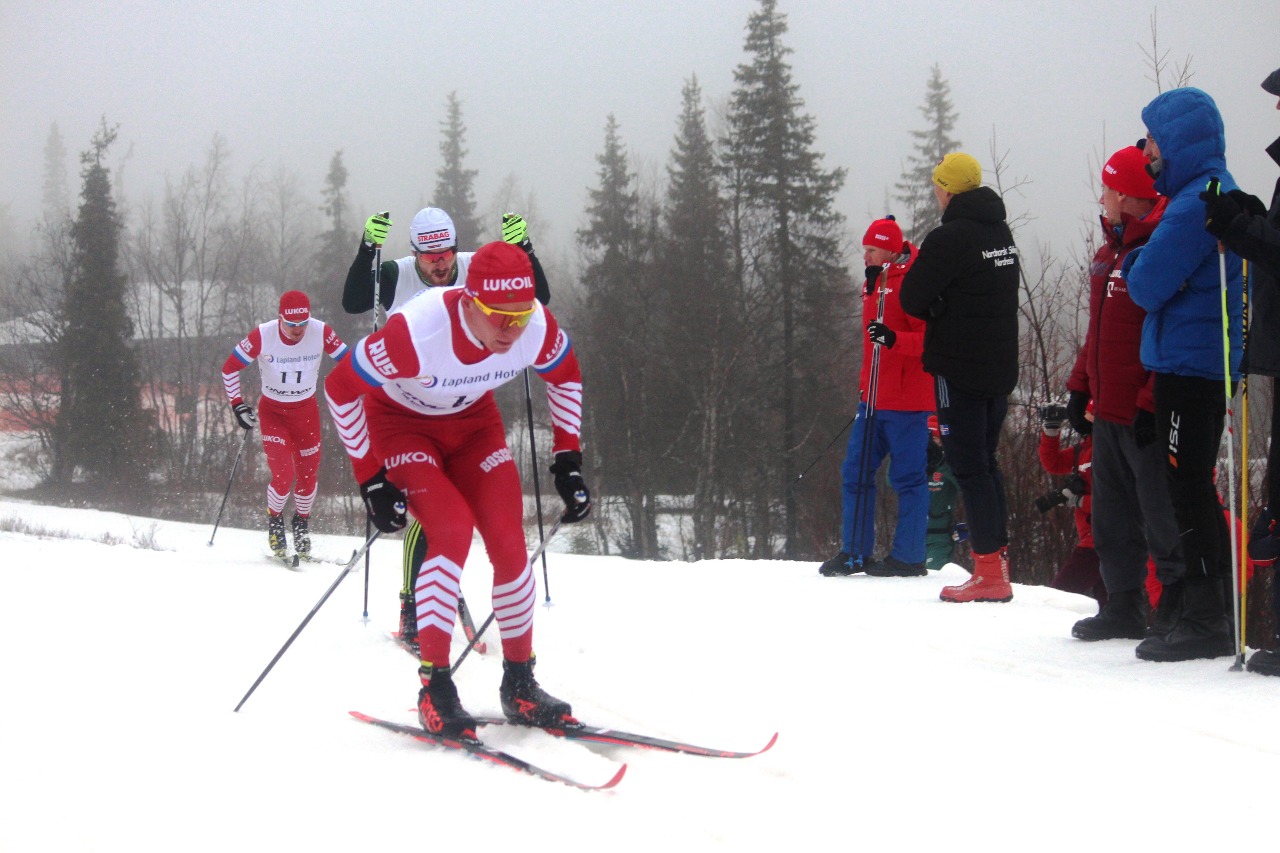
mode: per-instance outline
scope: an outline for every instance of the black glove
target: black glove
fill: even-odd
[[[1048,405],[1040,408],[1039,412],[1042,420],[1042,425],[1045,433],[1051,436],[1058,435],[1063,424],[1067,419],[1068,413],[1065,407],[1057,405]]]
[[[869,295],[874,291],[878,277],[883,270],[883,266],[874,265],[865,267],[865,293]]]
[[[1082,476],[1078,474],[1073,474],[1068,478],[1064,487],[1062,493],[1067,500],[1066,505],[1070,507],[1076,507],[1081,506],[1084,498],[1088,493],[1088,488]]]
[[[1139,448],[1143,448],[1153,443],[1157,437],[1156,417],[1153,412],[1138,408],[1132,423],[1136,444]]]
[[[590,495],[581,473],[581,453],[576,451],[563,451],[555,454],[555,460],[549,470],[554,476],[554,484],[566,507],[560,522],[571,524],[584,520],[589,514],[591,508]]]
[[[239,426],[245,430],[252,430],[257,423],[257,418],[252,408],[244,402],[240,402],[233,406],[233,413]]]
[[[866,330],[869,339],[872,343],[882,345],[890,350],[896,342],[896,333],[890,328],[882,322],[873,320],[867,324]]]
[[[1199,194],[1199,198],[1205,202],[1205,230],[1219,239],[1224,239],[1233,220],[1243,212],[1239,204],[1230,193],[1224,195],[1219,192],[1217,181],[1210,181],[1209,188]]]
[[[1085,418],[1086,410],[1090,397],[1086,392],[1078,391],[1071,391],[1066,409],[1068,420],[1077,433],[1082,436],[1090,435],[1092,430],[1092,423]]]
[[[393,533],[406,527],[406,508],[404,494],[386,478],[386,469],[382,468],[376,475],[360,484],[361,495],[369,518],[376,528],[383,533]]]

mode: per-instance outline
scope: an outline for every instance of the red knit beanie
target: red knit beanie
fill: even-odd
[[[287,322],[298,323],[309,319],[310,313],[309,299],[304,292],[296,290],[291,290],[284,293],[281,297],[279,305],[279,313]]]
[[[1128,146],[1117,151],[1104,165],[1101,178],[1104,185],[1124,195],[1142,199],[1155,199],[1158,195],[1154,187],[1154,180],[1146,170],[1147,160],[1142,150],[1134,146]]]
[[[532,301],[536,296],[531,262],[526,251],[518,246],[502,241],[495,241],[482,246],[472,257],[466,278],[466,293],[490,306],[497,306],[502,304]]]
[[[884,218],[874,221],[868,229],[862,241],[862,245],[886,249],[895,254],[902,252],[903,242],[903,234],[895,219],[891,214]]]

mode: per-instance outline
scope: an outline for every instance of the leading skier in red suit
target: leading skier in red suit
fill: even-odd
[[[535,299],[534,277],[528,255],[516,245],[494,241],[473,255],[464,287],[427,289],[389,317],[385,327],[361,340],[325,382],[328,405],[353,466],[369,516],[381,532],[404,528],[406,504],[427,535],[427,553],[414,590],[420,658],[419,718],[426,731],[452,738],[475,738],[476,721],[462,706],[450,675],[450,649],[463,568],[476,529],[481,535],[494,570],[492,600],[503,648],[504,674],[499,693],[503,710],[510,720],[533,725],[556,725],[572,720],[570,705],[543,692],[533,675],[532,630],[536,590],[524,540],[522,486],[492,391],[531,367],[544,379],[552,419],[555,486],[565,504],[562,523],[585,520],[592,504],[581,474],[581,374],[572,344],[551,313]]]

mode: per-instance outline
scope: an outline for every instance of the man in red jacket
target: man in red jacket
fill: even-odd
[[[1178,604],[1177,582],[1184,571],[1179,534],[1164,468],[1164,449],[1157,440],[1151,374],[1143,366],[1138,352],[1146,312],[1131,300],[1123,273],[1126,256],[1142,247],[1161,219],[1165,203],[1154,188],[1142,150],[1131,145],[1114,153],[1102,170],[1103,241],[1090,267],[1090,309],[1087,335],[1068,383],[1070,420],[1078,433],[1093,436],[1093,534],[1109,599],[1097,615],[1076,622],[1071,633],[1080,640],[1143,639],[1147,634],[1148,597],[1145,587],[1148,553],[1155,562],[1159,579],[1165,586],[1153,630],[1166,631]],[[1088,401],[1093,400],[1095,419],[1091,424],[1083,415]]]
[[[863,295],[863,318],[866,329],[860,383],[860,401],[842,469],[843,489],[842,551],[819,568],[823,576],[846,576],[862,570],[877,576],[926,576],[926,539],[929,503],[927,471],[928,419],[933,410],[933,382],[921,365],[925,322],[907,315],[901,308],[898,292],[902,279],[915,259],[917,248],[904,241],[899,225],[891,216],[872,222],[863,239],[866,280]],[[876,471],[887,455],[891,458],[888,481],[898,494],[898,518],[890,553],[882,560],[872,560],[875,543]],[[874,401],[870,396],[873,359],[877,361],[877,381]]]

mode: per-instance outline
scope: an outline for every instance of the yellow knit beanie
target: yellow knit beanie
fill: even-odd
[[[965,153],[948,153],[935,168],[932,175],[933,182],[946,191],[956,195],[981,186],[982,176],[981,167],[974,157]]]

